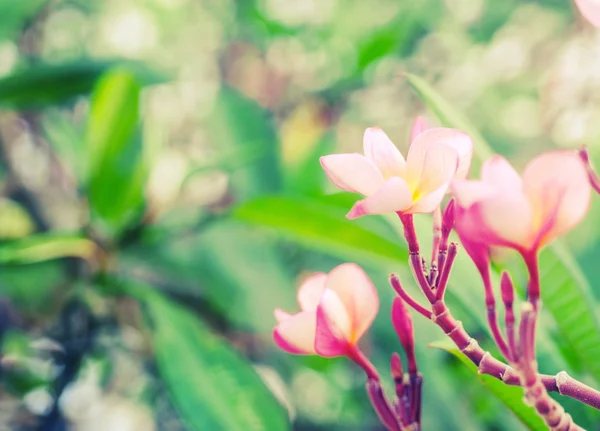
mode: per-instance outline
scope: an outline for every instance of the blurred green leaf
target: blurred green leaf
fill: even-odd
[[[242,199],[256,196],[262,193],[271,193],[279,190],[281,186],[281,179],[278,142],[271,114],[256,103],[232,88],[224,86],[219,95],[208,125],[209,133],[213,141],[217,143],[223,153],[235,158],[235,154],[247,154],[248,147],[259,156],[254,160],[248,160],[246,167],[241,167],[230,177],[234,189]]]
[[[29,316],[37,319],[50,313],[56,312],[55,307],[57,300],[56,294],[60,288],[66,286],[69,282],[69,274],[65,271],[64,262],[56,260],[40,260],[36,263],[17,260],[12,264],[3,264],[0,268],[0,284],[1,296],[9,298],[22,315]]]
[[[89,198],[93,218],[97,222],[106,223],[115,233],[139,214],[144,200],[144,185],[148,169],[144,159],[144,153],[139,131],[139,103],[141,86],[133,74],[123,69],[116,69],[108,72],[100,79],[93,93],[85,139],[89,160]]]
[[[8,76],[0,79],[0,107],[16,108],[20,109],[31,108],[37,108],[52,104],[67,102],[77,96],[88,94],[92,89],[97,79],[105,72],[115,66],[124,65],[135,72],[136,76],[145,84],[160,83],[164,78],[138,64],[133,63],[112,61],[106,62],[80,62],[53,65],[49,64],[37,64]]]
[[[553,315],[560,334],[564,340],[572,347],[569,353],[574,353],[580,360],[585,369],[600,383],[600,360],[600,328],[597,315],[592,307],[595,302],[592,295],[590,286],[570,252],[560,243],[556,243],[543,251],[540,256],[540,273],[542,289],[542,297],[544,308],[549,310]]]
[[[32,347],[33,340],[30,335],[20,331],[14,330],[8,330],[1,339],[0,351],[4,357],[9,358],[10,366],[4,367],[3,371],[0,375],[0,380],[4,390],[17,396],[22,397],[28,392],[36,388],[47,385],[50,381],[49,375],[44,375],[44,370],[40,366],[36,367],[35,361],[31,360],[36,353]]]
[[[480,133],[465,116],[440,95],[436,90],[420,77],[407,73],[406,77],[409,83],[420,98],[425,104],[435,115],[443,126],[458,129],[467,133],[472,139],[476,155],[480,162],[492,156],[494,152]]]
[[[0,42],[4,39],[10,39],[14,38],[18,31],[23,27],[27,20],[33,17],[47,2],[47,0],[21,0],[17,1],[11,0],[0,0]]]
[[[24,237],[31,234],[35,229],[35,223],[27,211],[19,203],[9,199],[0,199],[0,220],[2,220],[2,224],[0,226],[0,239],[14,239]]]
[[[552,314],[559,330],[560,336],[570,344],[587,371],[593,375],[596,381],[600,382],[600,363],[597,359],[600,354],[600,326],[596,312],[592,307],[593,302],[590,287],[581,270],[567,249],[557,242],[542,252],[540,259],[540,271],[544,308]],[[489,157],[493,153],[482,136],[465,117],[423,80],[413,75],[407,75],[408,80],[426,105],[431,109],[444,126],[456,128],[467,132],[473,139],[475,156],[481,161]]]
[[[163,378],[172,397],[174,405],[190,428],[199,431],[213,430],[254,431],[286,430],[290,428],[285,412],[247,361],[221,338],[216,335],[201,321],[183,307],[168,300],[148,286],[136,286],[131,292],[143,301],[152,327],[152,336],[156,360],[159,372]]]
[[[237,207],[232,214],[236,218],[256,225],[274,228],[279,233],[305,246],[321,251],[331,253],[346,259],[368,262],[380,265],[396,265],[400,263],[405,265],[408,258],[407,250],[399,243],[377,234],[345,218],[343,209],[297,197],[272,196],[260,198]]]
[[[198,231],[191,230],[176,238],[167,230],[167,238],[155,240],[149,238],[120,254],[118,259],[119,271],[146,274],[152,274],[153,283],[170,292],[203,301],[203,305],[216,315],[223,317],[236,328],[254,331],[263,334],[271,334],[275,320],[272,313],[275,308],[295,307],[295,281],[291,270],[287,267],[279,249],[273,246],[274,241],[255,228],[233,220],[223,220],[212,224],[205,229]]]
[[[424,10],[426,10],[426,20],[432,20],[432,14],[431,5],[426,1],[419,2],[405,2],[402,9],[395,18],[389,21],[386,25],[378,27],[365,39],[360,41],[358,48],[358,69],[361,73],[370,65],[377,60],[395,53],[402,54],[406,54],[411,48],[415,46],[415,40],[420,34],[424,34],[422,15]]]
[[[322,192],[326,177],[325,173],[319,162],[320,157],[324,154],[331,153],[335,144],[335,139],[334,134],[330,132],[323,135],[309,152],[302,158],[286,165],[285,178],[286,191],[309,195],[319,194]]]
[[[457,358],[472,372],[485,387],[489,389],[490,393],[501,401],[529,430],[540,431],[544,431],[548,429],[541,418],[537,414],[533,408],[523,403],[523,390],[521,387],[505,385],[503,382],[491,376],[479,374],[477,367],[447,339],[443,341],[431,343],[429,347],[437,348],[448,352]]]
[[[16,240],[6,243],[0,244],[0,264],[28,264],[66,257],[78,257],[84,259],[88,259],[92,257],[96,250],[96,245],[91,241],[77,234],[63,234],[50,233],[44,234],[33,235],[23,239]]]

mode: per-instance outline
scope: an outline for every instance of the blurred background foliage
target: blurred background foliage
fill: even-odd
[[[400,349],[388,317],[392,296],[385,277],[394,270],[408,279],[405,244],[394,217],[371,217],[350,222],[343,217],[355,198],[334,192],[319,166],[318,156],[336,151],[361,151],[363,129],[374,124],[384,128],[401,149],[405,149],[413,116],[423,114],[433,123],[457,127],[472,133],[480,157],[493,150],[511,158],[518,167],[543,149],[587,145],[600,164],[600,35],[583,22],[567,0],[368,0],[0,0],[0,343],[0,430],[381,430],[364,393],[364,377],[347,360],[289,356],[277,350],[271,339],[274,307],[294,310],[297,281],[313,271],[326,271],[346,260],[362,263],[378,286],[383,308],[364,346],[382,372],[392,352]],[[563,369],[589,384],[600,386],[600,327],[598,323],[600,207],[596,201],[589,219],[565,241],[542,256],[545,309],[539,347],[541,372],[554,373]],[[450,353],[426,347],[443,336],[431,323],[416,317],[419,361],[425,377],[424,430],[507,430],[543,428],[519,405],[520,390],[479,380]],[[489,348],[480,283],[470,262],[461,255],[453,274],[449,295],[454,314]],[[560,399],[582,427],[599,430],[600,417],[593,409]],[[418,226],[427,250],[430,220],[423,215]],[[513,269],[522,288],[524,270],[509,259],[502,264]]]

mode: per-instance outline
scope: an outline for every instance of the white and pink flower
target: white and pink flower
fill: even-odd
[[[278,324],[274,331],[274,338],[279,347],[287,352],[295,354],[317,354],[324,357],[347,356],[355,357],[355,346],[371,325],[378,311],[379,301],[376,290],[367,275],[357,264],[345,263],[334,268],[329,274],[317,273],[306,279],[299,288],[297,296],[301,311],[292,315],[278,309],[274,311]]]
[[[591,190],[584,164],[574,151],[551,151],[534,158],[527,166],[522,178],[502,156],[494,156],[483,164],[480,181],[455,180],[451,188],[457,203],[456,229],[465,247],[509,247],[524,253],[536,251],[556,238],[568,232],[583,219],[589,207]]]
[[[380,128],[370,128],[365,131],[363,143],[364,155],[356,154],[338,154],[321,157],[321,163],[331,181],[342,190],[359,193],[367,197],[356,203],[347,215],[350,220],[368,214],[381,214],[395,212],[402,214],[429,213],[439,206],[453,178],[465,178],[469,170],[472,154],[472,142],[467,134],[453,129],[443,128],[428,128],[424,119],[417,118],[411,132],[411,143],[406,160],[385,133]]]

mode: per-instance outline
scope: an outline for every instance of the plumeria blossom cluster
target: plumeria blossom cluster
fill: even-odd
[[[364,135],[364,154],[335,154],[322,157],[321,163],[330,180],[340,189],[364,195],[350,210],[346,217],[353,219],[371,214],[396,213],[403,226],[413,276],[428,305],[424,305],[406,292],[397,274],[390,275],[390,284],[397,293],[391,308],[391,320],[405,354],[406,368],[397,352],[391,357],[391,373],[395,383],[395,398],[391,403],[383,393],[380,374],[359,347],[359,342],[368,330],[380,308],[377,291],[364,271],[354,263],[341,264],[328,274],[320,273],[307,277],[298,290],[299,313],[291,314],[278,309],[274,312],[278,322],[273,337],[280,348],[292,354],[314,354],[326,357],[345,356],[362,368],[367,376],[366,389],[374,409],[387,429],[397,431],[417,431],[421,429],[421,393],[423,378],[418,369],[410,309],[435,323],[478,368],[479,372],[493,376],[507,384],[523,386],[525,401],[535,409],[551,430],[570,431],[582,429],[547,392],[554,391],[600,409],[600,392],[568,376],[564,371],[552,376],[538,374],[535,350],[535,328],[540,305],[539,251],[555,239],[573,229],[586,215],[590,202],[592,188],[600,193],[600,180],[590,165],[586,151],[549,151],[534,158],[520,175],[502,156],[494,156],[482,164],[480,180],[468,179],[473,149],[470,137],[464,132],[447,128],[430,128],[424,119],[417,117],[412,128],[406,159],[381,128],[368,128]],[[453,229],[480,273],[485,294],[485,309],[493,338],[503,358],[499,360],[480,347],[451,313],[444,298],[453,263],[458,251],[458,243],[448,241]],[[528,270],[527,296],[518,319],[514,310],[515,290],[510,275],[504,271],[500,284],[501,298],[504,308],[504,326],[498,322],[490,265],[493,256],[504,249],[511,249],[520,254]],[[433,213],[433,252],[429,263],[421,254],[412,218],[419,213]]]

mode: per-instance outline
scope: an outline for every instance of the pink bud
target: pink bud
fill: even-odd
[[[455,199],[450,199],[444,211],[442,218],[442,234],[447,236],[453,228],[455,223]]]
[[[410,374],[416,374],[416,364],[414,350],[414,334],[412,320],[410,314],[406,308],[403,301],[400,297],[396,297],[393,302],[392,309],[392,322],[400,341],[406,353],[408,362],[408,370]]]
[[[506,271],[503,271],[501,279],[501,290],[502,300],[504,304],[511,305],[514,301],[514,287],[511,279],[509,275]]]
[[[482,181],[454,180],[452,189],[460,209],[457,213],[456,229],[462,240],[474,244],[473,249],[484,247],[510,247],[522,253],[536,251],[557,237],[568,232],[581,221],[587,212],[590,200],[590,188],[585,167],[576,153],[571,151],[551,151],[543,154],[533,159],[527,166],[522,179],[504,158],[496,156],[486,161],[482,168]]]
[[[379,301],[376,290],[365,272],[357,264],[347,263],[334,268],[329,274],[319,273],[308,278],[299,288],[298,299],[301,309],[299,313],[291,315],[276,309],[276,316],[279,323],[274,331],[274,338],[279,347],[292,354],[316,354],[326,357],[343,356],[352,356],[356,354],[354,347],[370,326],[378,311]]]
[[[472,153],[472,144],[468,135],[453,129],[441,128],[428,129],[418,134],[409,149],[406,161],[400,152],[380,128],[368,128],[364,135],[364,156],[359,154],[338,154],[321,157],[321,164],[332,182],[342,190],[359,193],[367,197],[355,204],[346,217],[352,219],[368,214],[380,214],[397,212],[402,214],[423,213],[431,213],[440,203],[452,179],[465,177],[470,165]]]
[[[403,374],[403,368],[401,359],[398,353],[393,353],[391,359],[390,363],[391,375],[395,382],[402,382]]]

